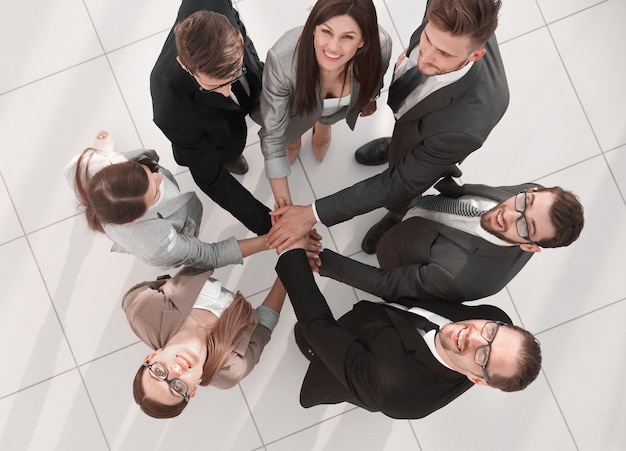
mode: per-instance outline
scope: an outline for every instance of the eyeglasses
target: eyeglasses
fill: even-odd
[[[202,87],[192,72],[186,67],[185,70],[191,77],[194,81],[198,88],[200,92],[207,93],[214,92],[226,86],[231,85],[239,80],[244,77],[247,71],[246,67],[243,65],[238,74],[235,78],[230,81],[221,84],[213,88],[209,89]]]
[[[169,386],[171,391],[175,394],[179,396],[183,397],[186,402],[189,402],[188,387],[186,383],[181,380],[177,378],[172,379],[168,379],[169,372],[166,367],[162,364],[158,362],[151,364],[145,362],[141,365],[145,367],[150,371],[151,376],[158,380],[165,381]]]
[[[489,361],[492,343],[498,331],[500,325],[504,325],[505,323],[498,321],[490,321],[485,323],[481,331],[481,337],[487,341],[487,345],[480,346],[476,350],[474,358],[475,363],[481,367],[484,380],[489,381],[489,377],[486,371],[486,367]]]
[[[527,204],[527,199],[528,191],[523,191],[515,195],[515,207],[516,211],[520,213],[520,218],[517,219],[516,226],[518,235],[522,238],[533,244],[538,245],[529,236],[528,225],[525,213],[526,208]]]

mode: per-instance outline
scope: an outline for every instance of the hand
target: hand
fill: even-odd
[[[305,206],[297,206],[284,206],[270,213],[270,216],[279,218],[272,227],[266,238],[267,246],[272,249],[277,249],[279,253],[290,248],[299,239],[304,238],[315,224],[316,220],[311,205]]]
[[[371,115],[377,110],[377,107],[376,100],[372,100],[374,101],[370,101],[365,105],[364,105],[360,112],[360,116],[363,117]]]
[[[275,201],[274,208],[275,211],[283,207],[287,206],[291,206],[292,204],[291,200],[283,198],[284,197],[280,197]],[[281,216],[271,216],[271,220],[272,226],[277,222],[280,217]]]
[[[315,272],[319,272],[319,268],[321,265],[321,260],[318,254],[322,251],[322,246],[321,242],[322,236],[314,229],[310,229],[308,236],[308,242],[305,248],[311,269]]]

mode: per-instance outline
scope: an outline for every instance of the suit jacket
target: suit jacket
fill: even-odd
[[[530,259],[534,253],[521,250],[519,246],[499,246],[481,238],[434,221],[418,217],[412,217],[391,228],[381,239],[377,248],[377,254],[381,269],[361,263],[328,250],[321,253],[322,265],[319,273],[376,295],[386,300],[408,297],[418,300],[436,299],[459,302],[483,298],[498,292],[511,281]],[[500,202],[519,192],[539,185],[531,183],[517,186],[494,187],[468,184],[460,187],[451,179],[444,179],[435,186],[445,197],[457,198],[463,195],[476,195]]]
[[[301,389],[300,402],[305,407],[321,404],[331,404],[346,401],[371,411],[380,411],[393,418],[421,418],[446,405],[473,385],[465,376],[442,365],[434,356],[407,316],[412,314],[377,303],[361,301],[350,311],[336,321],[315,282],[304,251],[297,249],[281,254],[276,269],[288,293],[303,334],[316,355],[310,364]],[[486,319],[510,322],[510,318],[499,308],[487,305],[474,306],[430,300],[419,301],[419,306],[455,321],[470,319]],[[398,298],[397,302],[407,304],[411,301]]]
[[[246,34],[246,30],[230,0],[183,0],[176,20],[176,24],[197,11],[208,10],[224,15],[243,36],[245,45],[244,64],[247,70],[246,78],[250,87],[250,102],[243,107],[218,93],[200,92],[196,83],[188,73],[182,69],[176,60],[177,52],[173,27],[170,32],[150,76],[150,87],[152,98],[154,121],[171,142],[177,163],[189,167],[196,183],[210,197],[256,234],[266,233],[271,226],[268,208],[255,199],[223,166],[223,162],[228,162],[238,157],[244,149],[247,135],[246,115],[254,114],[258,123],[258,101],[261,90],[263,64],[259,59],[253,44]]]
[[[148,265],[174,267],[186,265],[202,268],[216,268],[236,263],[243,264],[243,257],[238,242],[234,236],[217,243],[204,243],[197,238],[202,217],[203,207],[195,192],[186,192],[173,197],[164,199],[156,206],[151,207],[144,215],[131,223],[121,224],[105,224],[103,228],[107,236],[114,242],[111,251],[132,254]],[[158,163],[160,156],[152,149],[138,149],[123,153],[112,151],[93,152],[90,157],[88,169],[91,177],[107,165],[128,161],[134,161],[148,158]],[[69,184],[74,189],[74,177],[78,156],[75,156],[65,169],[65,174]],[[178,188],[178,184],[170,171],[158,165],[158,171],[174,185]]]
[[[122,308],[133,331],[142,341],[155,350],[163,347],[179,329],[190,312],[204,284],[213,271],[209,270],[201,270],[185,267],[169,280],[160,280],[140,283],[131,288],[123,297]],[[251,371],[258,362],[265,346],[271,338],[271,333],[268,328],[259,324],[257,312],[253,310],[254,324],[234,349],[228,361],[217,373],[210,385],[222,389],[230,388],[236,384]],[[236,296],[241,297],[239,292]]]
[[[445,173],[482,145],[493,128],[502,117],[508,105],[509,93],[503,66],[495,35],[485,44],[486,54],[459,80],[430,94],[396,121],[389,149],[389,168],[381,173],[327,197],[317,200],[315,205],[322,223],[330,226],[383,206],[399,213],[404,213],[410,201],[420,195]],[[412,36],[409,48],[418,43],[427,21],[425,20]]]
[[[309,114],[296,116],[291,111],[293,98],[296,87],[296,48],[303,26],[287,31],[268,52],[263,77],[263,89],[261,97],[261,107],[262,127],[259,133],[262,149],[265,159],[266,175],[270,178],[281,178],[290,175],[290,170],[286,156],[285,145],[294,141],[313,126],[322,117],[323,105],[322,92],[318,85],[318,101],[314,110]],[[351,101],[347,109],[343,108],[324,121],[328,123],[334,123],[344,118],[353,131],[360,111],[357,104],[360,88],[360,84],[353,74],[351,81]],[[379,92],[383,85],[383,77],[387,70],[391,55],[392,41],[390,36],[383,28],[379,27],[382,66],[380,72]]]

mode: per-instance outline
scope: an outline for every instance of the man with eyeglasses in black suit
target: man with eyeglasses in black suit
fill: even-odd
[[[248,114],[259,123],[259,100],[262,84],[263,66],[241,20],[230,0],[183,0],[174,26],[170,32],[150,76],[154,121],[172,143],[174,158],[178,164],[189,167],[195,182],[203,192],[234,216],[250,230],[258,235],[266,234],[271,226],[268,207],[261,203],[230,174],[246,174],[248,166],[242,153],[246,143],[247,131],[246,118]]]

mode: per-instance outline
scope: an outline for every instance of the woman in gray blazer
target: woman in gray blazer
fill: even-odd
[[[133,254],[148,265],[172,267],[184,265],[200,268],[215,268],[242,262],[243,257],[267,249],[263,237],[239,240],[234,237],[215,243],[205,243],[197,238],[203,210],[201,202],[194,192],[181,193],[177,183],[170,171],[158,165],[159,158],[154,150],[142,149],[124,153],[115,152],[111,136],[106,132],[100,132],[93,148],[89,148],[73,158],[65,170],[65,174],[85,214],[89,227],[95,231],[105,233],[114,243],[112,251]]]
[[[275,199],[291,200],[287,180],[290,170],[289,165],[295,160],[300,148],[300,136],[313,126],[312,146],[317,159],[322,162],[330,143],[330,125],[344,118],[353,130],[358,116],[372,115],[376,109],[376,99],[383,85],[383,77],[388,67],[391,51],[391,38],[377,23],[376,10],[371,0],[317,0],[304,26],[287,31],[268,52],[263,75],[263,88],[261,96],[262,127],[259,133],[265,161],[265,170],[270,182]]]

